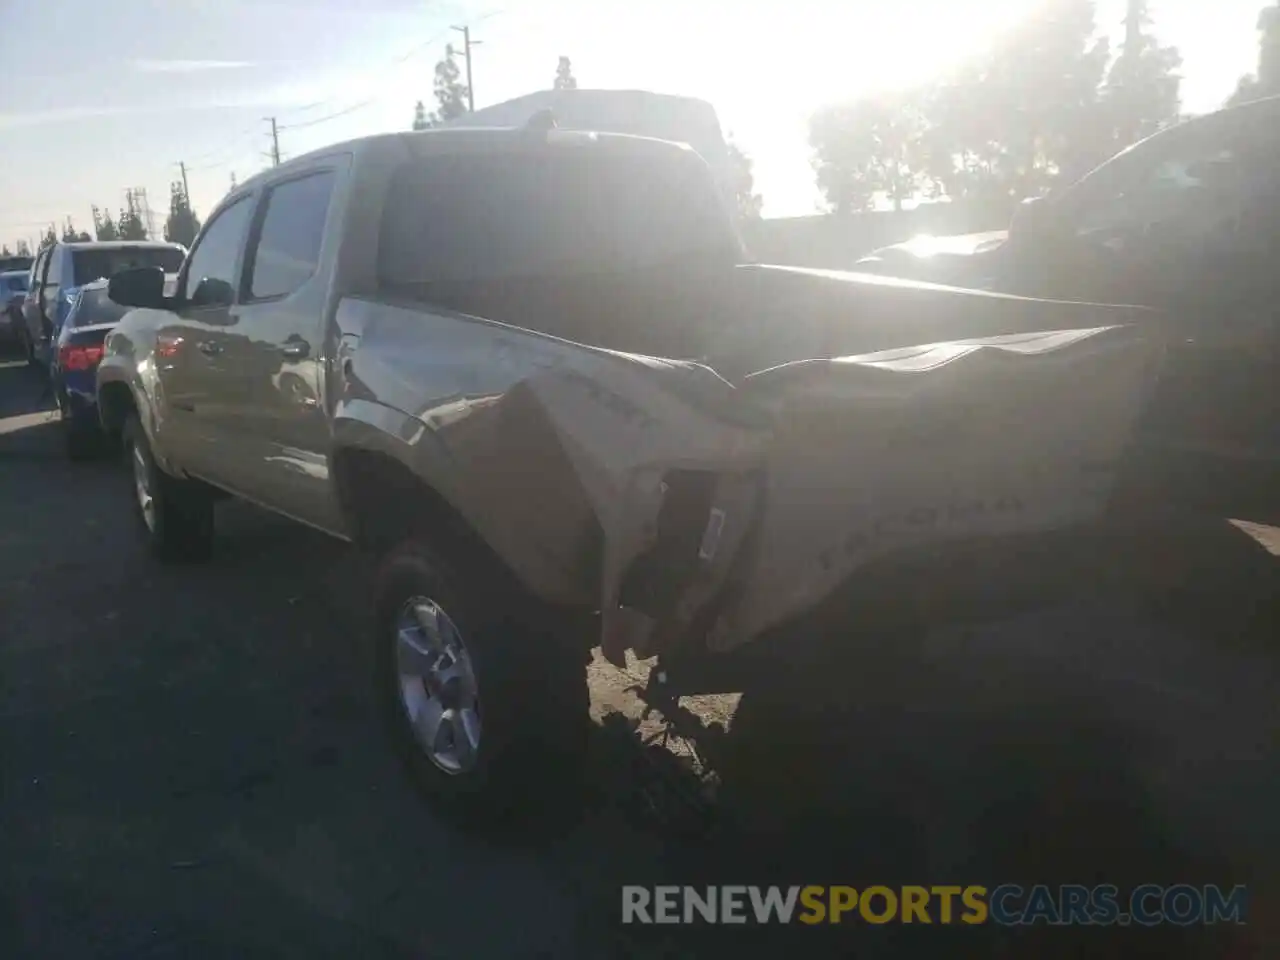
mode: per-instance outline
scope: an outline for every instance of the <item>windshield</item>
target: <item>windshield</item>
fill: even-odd
[[[129,308],[120,305],[109,299],[106,287],[83,289],[72,318],[72,326],[77,328],[117,322]]]
[[[393,180],[386,203],[379,252],[381,280],[395,285],[629,272],[708,257],[732,263],[738,258],[736,238],[707,166],[694,154],[682,151],[667,155],[624,155],[586,147],[578,154],[561,150],[481,155],[445,155],[403,166]]]
[[[28,279],[26,274],[14,274],[0,277],[0,285],[2,285],[4,290],[10,293],[23,292],[27,291],[28,287]]]
[[[106,279],[123,270],[139,267],[159,267],[167,273],[174,273],[180,269],[184,255],[180,247],[121,247],[117,248],[90,248],[75,250],[73,254],[74,274],[74,286],[80,286],[98,279]]]

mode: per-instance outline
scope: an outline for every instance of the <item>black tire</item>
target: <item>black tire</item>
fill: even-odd
[[[382,563],[375,578],[372,626],[378,700],[396,750],[413,781],[431,805],[457,823],[490,831],[519,828],[574,809],[590,724],[585,662],[567,641],[541,626],[523,592],[487,562],[470,559],[476,551],[460,548],[448,556],[415,538],[392,551]],[[448,618],[468,655],[473,676],[480,733],[472,767],[448,773],[420,743],[405,704],[399,670],[398,625],[413,597],[430,599]]]
[[[155,559],[167,562],[200,562],[208,559],[212,552],[214,532],[214,503],[208,492],[194,483],[171,477],[158,467],[151,452],[148,439],[136,414],[131,414],[125,423],[122,436],[124,453],[128,460],[130,488],[133,492],[134,512],[147,549]],[[140,460],[138,468],[146,478],[152,504],[150,521],[144,511],[138,487],[134,461],[135,456]]]

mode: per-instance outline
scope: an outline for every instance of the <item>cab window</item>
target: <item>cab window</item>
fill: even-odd
[[[315,273],[319,262],[324,230],[334,183],[333,171],[322,171],[283,182],[270,188],[265,200],[265,210],[254,248],[249,258],[247,286],[251,300],[271,299],[286,296],[298,289]]]
[[[206,228],[188,259],[182,292],[184,302],[195,307],[229,304],[234,298],[237,262],[246,236],[252,205],[250,196],[240,198],[218,213]]]

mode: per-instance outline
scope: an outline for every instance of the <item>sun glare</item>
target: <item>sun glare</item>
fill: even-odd
[[[947,72],[978,53],[1025,10],[1025,0],[988,0],[984,3],[962,3],[933,0],[891,3],[857,0],[843,4],[791,4],[785,21],[779,18],[778,4],[764,4],[735,18],[733,43],[702,62],[706,67],[688,78],[690,91],[698,90],[716,105],[725,126],[752,156],[768,216],[806,215],[815,212],[818,197],[811,173],[807,134],[808,119],[819,106],[874,93],[906,88]]]

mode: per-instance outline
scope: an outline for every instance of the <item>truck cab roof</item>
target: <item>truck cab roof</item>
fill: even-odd
[[[400,154],[402,160],[436,153],[467,152],[496,152],[590,145],[595,149],[644,154],[656,156],[678,153],[696,153],[688,143],[632,134],[554,128],[545,132],[512,126],[447,126],[422,130],[373,135],[333,144],[302,155],[270,168],[241,183],[227,198],[251,191],[265,182],[273,181],[295,169],[305,169],[324,157],[346,154],[361,156]]]
[[[86,241],[64,242],[59,244],[72,251],[81,250],[113,250],[147,248],[145,249],[163,249],[180,247],[181,245],[173,242],[158,240],[118,240],[114,241]]]

